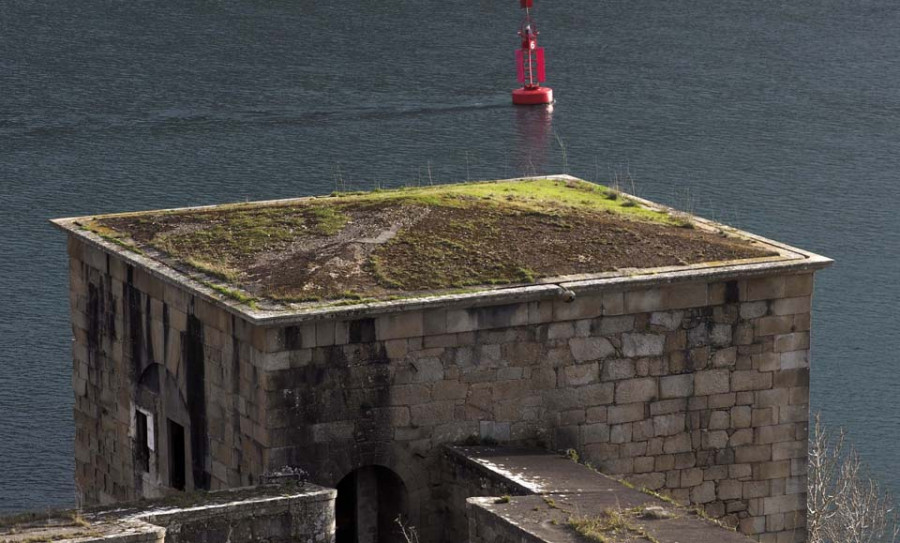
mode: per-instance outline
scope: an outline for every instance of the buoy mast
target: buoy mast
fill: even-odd
[[[521,9],[525,9],[526,14],[518,34],[521,38],[521,48],[516,51],[516,57],[518,81],[524,86],[512,92],[513,103],[517,105],[536,105],[549,104],[553,102],[553,90],[548,87],[541,87],[541,83],[545,82],[546,78],[544,48],[537,45],[537,38],[539,33],[530,13],[534,0],[520,0]]]

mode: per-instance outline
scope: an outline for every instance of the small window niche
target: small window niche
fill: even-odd
[[[151,459],[155,450],[154,427],[154,418],[152,414],[147,411],[140,408],[135,408],[133,422],[133,432],[135,452],[135,467],[145,473],[151,473]]]

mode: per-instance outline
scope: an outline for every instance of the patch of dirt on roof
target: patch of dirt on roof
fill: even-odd
[[[162,259],[177,267],[198,270],[260,298],[288,301],[385,298],[448,289],[500,284],[530,283],[544,277],[605,272],[626,268],[648,268],[760,257],[774,255],[742,239],[724,237],[704,230],[626,217],[608,210],[549,205],[545,207],[506,205],[490,200],[456,198],[450,203],[397,198],[380,201],[310,201],[302,204],[232,208],[100,218],[96,226],[128,237],[138,248],[158,251]]]

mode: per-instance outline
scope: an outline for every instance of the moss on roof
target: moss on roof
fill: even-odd
[[[353,193],[278,202],[223,205],[205,208],[97,216],[81,226],[119,245],[154,258],[195,277],[223,295],[251,305],[257,301],[294,302],[388,299],[448,290],[532,282],[548,277],[760,257],[772,254],[744,239],[729,238],[695,227],[689,218],[646,207],[607,187],[573,179],[532,179],[497,182],[484,182]]]

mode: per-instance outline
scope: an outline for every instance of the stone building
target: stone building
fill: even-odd
[[[762,541],[805,541],[806,447],[808,431],[810,314],[814,272],[831,264],[827,258],[568,177],[556,177],[55,220],[69,235],[76,431],[76,483],[83,504],[107,503],[198,489],[220,489],[256,484],[266,472],[286,465],[304,470],[314,484],[337,488],[337,541],[398,541],[394,519],[401,515],[429,541],[463,541],[466,535],[441,465],[443,445],[469,443],[522,445],[573,452],[600,471],[705,509],[706,513]]]

